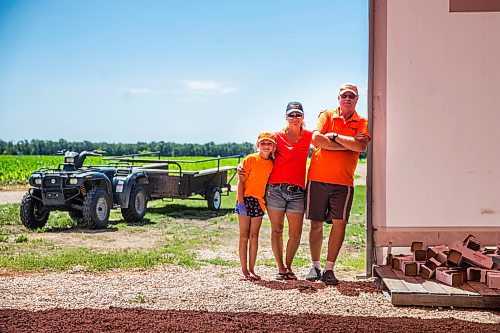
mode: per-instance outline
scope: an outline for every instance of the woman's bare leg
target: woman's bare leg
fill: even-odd
[[[271,224],[272,231],[271,232],[271,243],[272,249],[278,268],[278,272],[285,273],[286,269],[283,258],[283,237],[284,217],[285,213],[283,211],[268,209],[268,214]]]

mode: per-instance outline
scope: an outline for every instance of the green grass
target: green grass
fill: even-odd
[[[366,185],[358,185],[360,186],[355,186],[353,203],[351,208],[350,223],[365,223],[366,205]]]
[[[76,266],[82,266],[89,270],[98,271],[113,269],[149,268],[159,264],[166,264],[179,263],[176,257],[170,254],[169,249],[165,249],[143,252],[138,252],[118,251],[110,253],[97,253],[84,248],[67,248],[50,255],[42,254],[34,251],[30,251],[17,254],[11,253],[0,257],[0,267],[10,269],[24,271],[61,271],[68,270]]]
[[[336,270],[361,272],[365,270],[365,250],[364,248],[358,251],[351,251],[344,245],[336,262],[335,267]],[[294,258],[293,267],[307,267],[311,265],[311,258],[304,256],[298,255]],[[274,260],[266,260],[265,264],[271,267],[275,267],[275,263]],[[324,257],[322,260],[322,267],[325,263]],[[324,249],[322,253],[326,253]]]
[[[65,247],[39,239],[31,239],[30,234],[43,233],[60,233],[61,238],[66,236],[61,232],[65,230],[82,228],[69,218],[66,212],[52,212],[46,227],[33,231],[27,230],[21,224],[19,217],[19,204],[0,205],[0,254],[0,267],[9,269],[25,271],[64,271],[76,266],[80,266],[92,271],[100,271],[112,269],[147,268],[163,264],[176,264],[194,268],[198,267],[205,262],[197,259],[195,251],[207,246],[220,244],[223,240],[225,218],[234,204],[234,193],[229,197],[223,197],[222,212],[207,211],[206,201],[190,200],[174,200],[167,204],[161,201],[150,202],[149,211],[144,222],[129,225],[122,220],[111,222],[109,228],[134,233],[147,231],[144,228],[159,228],[163,237],[162,245],[160,249],[137,251],[116,251],[101,253],[92,249]],[[121,219],[120,211],[112,211],[111,220]]]
[[[228,241],[236,242],[238,236],[237,217],[232,211],[236,195],[232,193],[228,196],[223,196],[222,209],[218,212],[209,211],[205,200],[161,200],[151,202],[148,206],[148,213],[144,221],[132,224],[124,223],[119,210],[112,211],[111,217],[110,232],[117,231],[132,234],[142,233],[155,228],[161,236],[159,246],[150,250],[106,250],[71,246],[35,238],[37,233],[52,233],[60,237],[66,237],[67,232],[86,232],[85,227],[78,225],[68,217],[67,212],[52,212],[48,223],[44,228],[34,231],[27,230],[20,224],[18,204],[0,205],[0,268],[22,271],[64,271],[79,267],[92,271],[103,271],[113,269],[150,268],[157,265],[176,264],[194,268],[207,264],[223,266],[239,266],[239,261],[219,258],[201,259],[197,257],[198,251],[205,249],[216,249],[227,245]],[[345,242],[337,263],[337,269],[363,271],[365,262],[364,208],[365,186],[357,186],[351,214],[351,220],[347,227]],[[301,246],[294,262],[295,267],[306,267],[311,263],[307,246]],[[258,264],[275,267],[274,258],[263,258],[259,255]],[[266,236],[270,231],[269,219],[264,219],[261,231]],[[325,225],[324,233],[325,237],[323,253],[326,253],[326,240],[331,226]],[[229,251],[237,252],[236,246]]]
[[[353,248],[360,249],[364,247],[365,245],[365,224],[357,223],[349,223],[347,226],[344,240],[344,244],[345,244]]]
[[[130,298],[128,300],[129,303],[145,303],[146,301],[144,295],[143,295],[140,293],[137,294]]]
[[[233,261],[221,259],[222,258],[215,258],[211,259],[205,259],[201,261],[208,264],[216,265],[217,266],[221,266],[234,267],[239,265],[239,261],[233,260]]]

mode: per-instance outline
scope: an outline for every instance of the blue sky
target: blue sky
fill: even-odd
[[[336,0],[314,1],[156,1],[32,0],[16,1],[2,0],[0,4],[0,140],[40,139],[53,140],[64,139],[131,143],[139,141],[171,141],[180,143],[233,142],[254,141],[260,130],[276,130],[285,125],[284,112],[288,101],[297,100],[304,104],[307,128],[314,128],[319,110],[336,107],[338,86],[345,81],[356,82],[360,89],[359,113],[366,116],[366,99],[368,64],[368,0],[340,1]]]

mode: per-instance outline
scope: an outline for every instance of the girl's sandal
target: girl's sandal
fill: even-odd
[[[288,273],[286,272],[282,273],[278,272],[276,275],[276,280],[287,280],[287,275]]]
[[[253,273],[251,273],[251,275],[249,277],[250,280],[255,281],[260,281],[261,279],[261,277],[260,276]]]
[[[297,280],[297,279],[296,275],[292,272],[291,271],[286,273],[285,272],[286,277],[285,280]]]

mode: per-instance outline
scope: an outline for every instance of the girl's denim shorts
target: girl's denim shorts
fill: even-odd
[[[268,209],[277,210],[285,212],[294,213],[304,213],[305,209],[305,191],[301,187],[283,183],[278,184],[271,184],[267,185],[266,194],[266,205]]]

